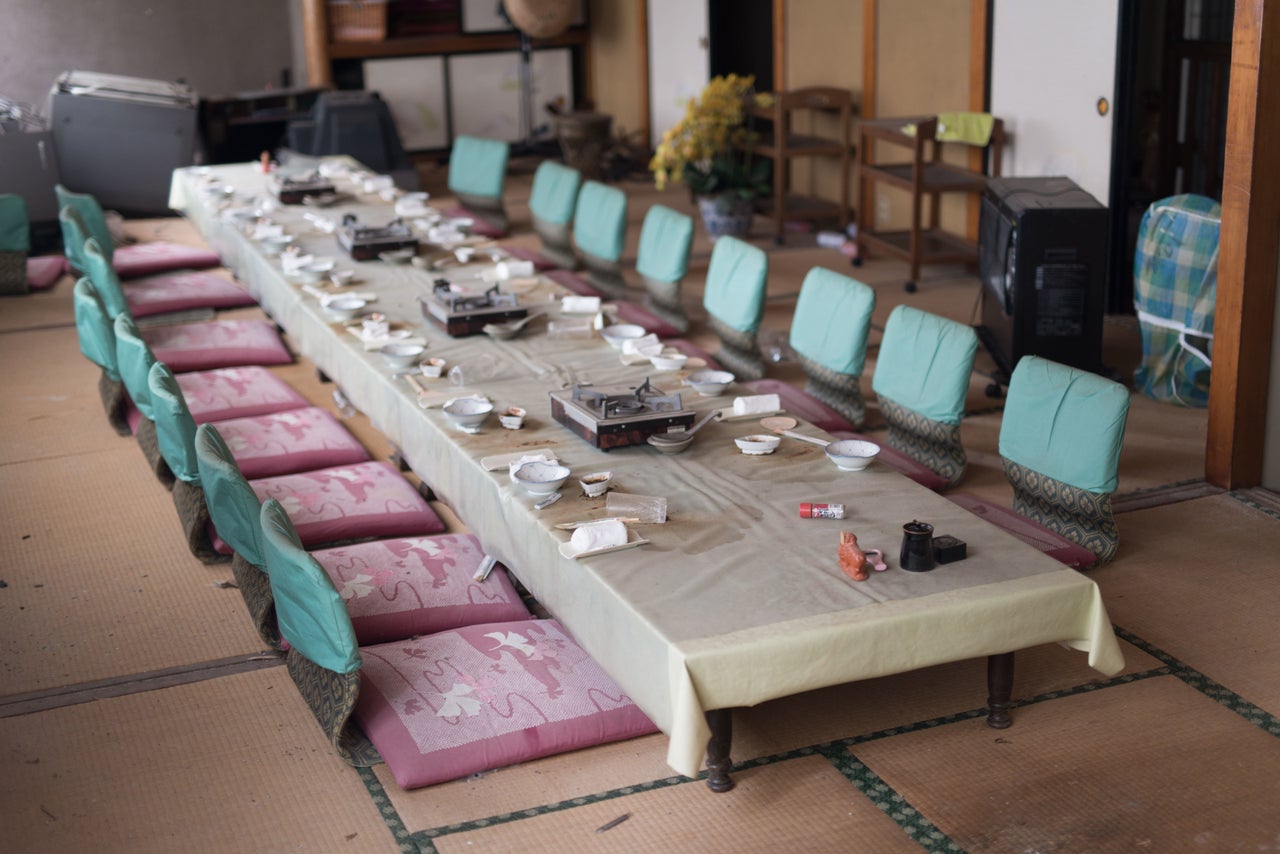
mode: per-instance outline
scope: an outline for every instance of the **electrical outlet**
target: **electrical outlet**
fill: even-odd
[[[885,198],[881,198],[876,200],[876,214],[877,226],[882,228],[888,225],[891,217],[891,211],[889,199]]]

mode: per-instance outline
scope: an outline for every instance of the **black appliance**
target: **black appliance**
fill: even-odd
[[[1090,372],[1101,372],[1101,343],[1108,268],[1108,209],[1067,177],[989,178],[981,204],[978,266],[982,284],[979,338],[993,356],[1005,382],[1021,357],[1029,353]]]

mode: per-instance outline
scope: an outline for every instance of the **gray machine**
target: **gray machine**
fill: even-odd
[[[57,217],[57,202],[54,187],[60,180],[52,136],[43,117],[26,105],[0,98],[0,193],[11,193],[23,197],[27,203],[33,255],[56,248],[61,243]]]
[[[168,194],[173,169],[193,164],[197,142],[198,97],[189,86],[180,83],[70,70],[59,77],[52,88],[48,112],[62,183],[73,191],[92,194],[105,207],[132,214],[158,214],[168,212]]]

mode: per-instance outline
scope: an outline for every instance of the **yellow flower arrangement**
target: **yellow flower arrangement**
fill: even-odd
[[[672,181],[683,182],[695,195],[714,196],[733,196],[750,199],[768,192],[768,160],[753,158],[746,148],[756,136],[748,121],[748,107],[756,97],[754,90],[754,77],[731,75],[714,77],[697,98],[689,100],[683,118],[665,132],[649,164],[657,189],[663,189]]]

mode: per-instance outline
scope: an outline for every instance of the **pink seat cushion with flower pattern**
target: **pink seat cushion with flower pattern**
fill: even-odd
[[[192,270],[220,266],[221,260],[217,253],[207,248],[196,247],[165,241],[149,241],[114,248],[111,265],[122,279],[126,279],[184,269]]]
[[[255,299],[244,288],[224,277],[211,272],[191,271],[151,276],[134,280],[121,285],[131,314],[136,317],[201,308],[223,309],[256,305]]]
[[[586,277],[571,271],[560,269],[547,271],[544,275],[548,278],[577,295],[604,297],[602,293],[590,283]]]
[[[972,495],[956,494],[945,496],[953,503],[978,516],[1069,567],[1085,567],[1098,562],[1098,556],[1088,549],[1058,534],[1011,509]]]
[[[237,465],[246,480],[367,462],[370,458],[364,447],[328,411],[315,407],[306,407],[259,416],[217,421],[214,425],[233,454]]]
[[[495,568],[483,582],[473,579],[485,555],[476,536],[469,534],[444,534],[438,536],[395,538],[314,551],[310,553],[329,576],[346,605],[359,645],[364,646],[439,632],[475,624],[530,619],[530,614],[503,568]]]
[[[533,262],[536,272],[545,272],[556,269],[558,265],[548,259],[536,249],[519,245],[510,245],[504,244],[501,248],[510,256],[517,259]]]
[[[63,274],[66,270],[66,261],[63,255],[51,255],[49,256],[28,257],[26,261],[26,271],[28,287],[32,290],[44,290],[52,286]]]
[[[853,431],[854,427],[849,421],[821,401],[791,384],[773,379],[764,379],[742,384],[741,395],[779,394],[782,408],[795,417],[800,418],[829,433],[840,431]]]
[[[642,304],[628,300],[621,300],[615,303],[618,323],[634,324],[643,327],[647,332],[655,335],[660,339],[674,338],[679,335],[680,331],[652,312]]]
[[[361,688],[355,716],[402,789],[412,789],[550,755],[656,732],[656,727],[555,620],[525,620],[472,626],[419,638],[362,648]]]
[[[873,442],[879,446],[880,450],[876,457],[876,461],[896,470],[917,483],[933,491],[943,490],[949,485],[949,481],[920,462],[875,438],[854,432],[846,431],[830,431],[836,440],[850,439]]]
[[[194,420],[197,424],[263,415],[308,407],[308,401],[287,383],[263,367],[245,366],[179,374],[175,377]]]
[[[446,526],[413,486],[391,464],[384,462],[369,462],[302,473],[253,480],[249,483],[260,502],[272,497],[279,501],[294,524],[300,539],[306,547],[348,540],[436,534],[444,532]]]
[[[175,374],[191,371],[238,366],[289,364],[293,359],[272,323],[265,320],[217,320],[201,323],[178,324],[152,327],[141,330],[141,335],[157,359],[167,364]]]

